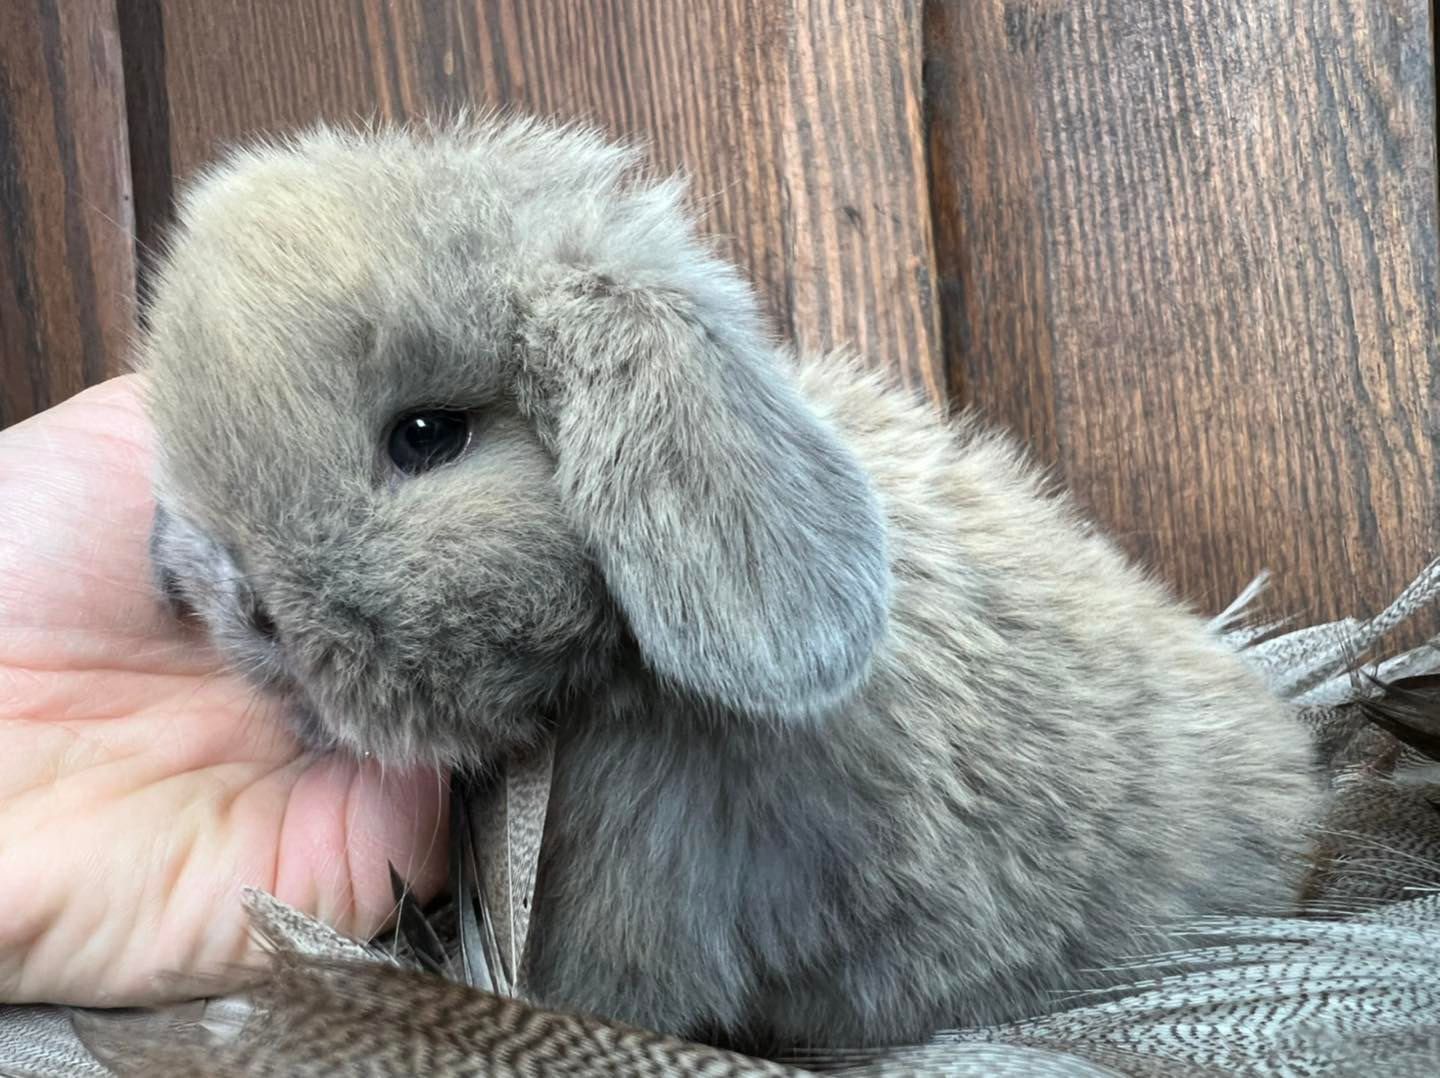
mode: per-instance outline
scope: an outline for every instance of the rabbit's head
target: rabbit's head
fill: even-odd
[[[602,692],[613,678],[646,676],[728,712],[774,722],[814,721],[861,682],[887,620],[889,573],[881,514],[865,474],[831,429],[800,397],[760,326],[749,289],[694,238],[673,185],[638,178],[633,155],[586,132],[518,122],[360,135],[321,130],[288,145],[242,150],[193,186],[183,201],[177,233],[157,276],[142,353],[160,451],[153,556],[163,589],[198,615],[236,667],[285,696],[307,740],[398,760],[475,761],[529,739],[568,694]]]

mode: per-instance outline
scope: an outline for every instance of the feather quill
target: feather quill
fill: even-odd
[[[457,911],[462,983],[514,997],[522,993],[524,955],[553,765],[553,746],[546,743],[527,755],[508,760],[486,783],[458,775],[452,779],[452,889]]]

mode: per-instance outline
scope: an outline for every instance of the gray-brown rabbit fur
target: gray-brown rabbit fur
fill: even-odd
[[[154,557],[165,589],[195,609],[235,664],[290,700],[298,731],[311,743],[401,760],[476,766],[553,731],[558,753],[527,968],[538,999],[664,1031],[794,1044],[908,1041],[943,1026],[1016,1018],[1054,1005],[1058,992],[1104,982],[1092,969],[1165,941],[1155,926],[1200,914],[1285,908],[1289,866],[1317,793],[1302,729],[1209,629],[1050,495],[1011,445],[969,420],[953,422],[844,356],[794,358],[769,338],[748,285],[695,234],[677,182],[651,180],[634,154],[585,129],[496,120],[356,133],[320,128],[290,143],[243,148],[189,189],[154,291],[141,352],[160,449]],[[474,436],[461,458],[420,475],[401,476],[385,453],[394,417],[428,406],[468,411]]]

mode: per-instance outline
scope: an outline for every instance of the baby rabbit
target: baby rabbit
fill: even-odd
[[[581,129],[494,121],[362,134],[320,129],[286,145],[242,149],[191,188],[158,278],[142,350],[160,453],[153,555],[165,591],[196,612],[233,663],[284,698],[306,742],[398,761],[477,766],[546,735],[556,738],[555,774],[527,958],[528,983],[537,1000],[675,1034],[784,1045],[910,1042],[944,1026],[1016,1019],[1054,1005],[1055,992],[1106,983],[1095,968],[1164,943],[1164,923],[1214,912],[1283,909],[1292,891],[1288,862],[1318,794],[1303,730],[1233,653],[1044,489],[1010,444],[967,421],[952,423],[846,358],[792,358],[769,339],[749,287],[694,234],[676,183],[649,180],[631,153]]]

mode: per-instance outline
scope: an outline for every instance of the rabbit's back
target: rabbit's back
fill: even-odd
[[[895,587],[890,634],[859,705],[868,722],[906,733],[894,750],[914,768],[912,815],[895,814],[897,829],[913,845],[915,873],[895,886],[896,909],[911,904],[906,895],[929,895],[937,938],[948,924],[951,969],[977,968],[992,954],[996,966],[955,998],[965,1019],[1009,1018],[1053,1006],[1054,990],[1095,982],[1086,970],[1166,942],[1159,933],[1147,941],[1144,926],[1219,912],[1282,912],[1291,906],[1307,825],[1316,819],[1320,786],[1307,736],[1293,712],[1198,618],[1124,557],[1045,484],[1013,445],[968,417],[943,425],[926,406],[854,368],[842,379],[833,357],[801,363],[799,373],[810,400],[844,430],[886,504]],[[912,949],[913,970],[940,959],[941,949],[921,943]],[[867,870],[872,879],[894,878],[896,865],[883,852]],[[840,983],[839,996],[864,995],[861,980],[851,985],[821,976],[815,986]]]

